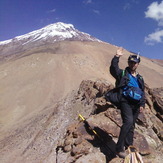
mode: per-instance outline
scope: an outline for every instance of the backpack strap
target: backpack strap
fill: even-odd
[[[125,75],[125,70],[123,70],[122,73],[122,77],[126,76]]]
[[[143,78],[140,74],[139,77],[142,81],[143,79]]]
[[[126,70],[122,70],[120,76],[119,74],[117,81],[116,79],[115,86],[118,87],[119,87],[119,84],[121,80],[126,74]]]

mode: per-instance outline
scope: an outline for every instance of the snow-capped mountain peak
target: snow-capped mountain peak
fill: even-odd
[[[38,30],[33,31],[24,35],[18,36],[12,39],[0,42],[0,45],[2,45],[14,42],[20,42],[21,40],[22,45],[28,44],[31,43],[38,41],[44,41],[53,43],[53,42],[66,40],[70,40],[87,41],[97,41],[101,42],[101,41],[93,37],[86,33],[81,32],[74,28],[75,27],[71,24],[67,24],[60,22],[57,23],[48,25],[49,26],[45,26],[45,27]]]

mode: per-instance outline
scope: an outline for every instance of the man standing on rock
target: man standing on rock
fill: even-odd
[[[120,69],[118,64],[119,62],[120,57],[123,56],[123,48],[119,48],[116,53],[111,62],[110,71],[111,75],[116,79],[116,86],[118,90],[120,97],[119,103],[120,107],[123,124],[121,128],[118,140],[116,147],[116,151],[118,156],[124,158],[127,154],[125,153],[125,149],[129,148],[127,147],[133,144],[133,140],[135,124],[136,120],[140,111],[141,113],[145,105],[144,86],[144,81],[142,77],[138,74],[136,70],[139,65],[140,61],[140,56],[138,55],[130,55],[128,59],[128,68],[127,66],[125,70]]]

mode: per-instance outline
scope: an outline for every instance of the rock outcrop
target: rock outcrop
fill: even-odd
[[[114,87],[105,81],[96,81],[86,80],[81,83],[78,93],[77,93],[76,97],[75,104],[79,103],[88,109],[87,113],[83,113],[87,120],[88,124],[76,121],[70,125],[64,137],[60,142],[57,147],[57,163],[74,162],[79,163],[89,162],[93,163],[100,162],[112,162],[110,163],[118,162],[122,162],[123,160],[115,156],[115,144],[116,144],[122,122],[120,114],[120,110],[110,103],[105,100],[104,95],[107,91]],[[140,113],[138,119],[136,123],[136,127],[134,137],[134,145],[140,152],[143,158],[144,162],[154,162],[161,163],[162,157],[162,127],[163,129],[161,113],[162,115],[162,88],[150,89],[146,84],[146,95],[147,101],[144,112]],[[97,133],[93,133],[94,130]]]
[[[4,163],[16,162],[14,163],[22,162],[26,163],[31,162],[37,163],[41,162],[46,163],[54,162],[59,163],[84,163],[88,162],[95,163],[104,163],[108,162],[112,163],[123,162],[123,159],[116,157],[115,152],[115,147],[122,122],[119,109],[109,102],[105,100],[104,95],[107,91],[113,88],[113,85],[103,80],[99,80],[95,81],[91,80],[83,80],[80,85],[78,91],[71,92],[66,98],[55,104],[54,103],[40,112],[33,118],[31,117],[30,123],[27,121],[18,126],[16,130],[11,130],[9,134],[0,141],[0,152],[1,156],[0,161]],[[146,95],[147,101],[144,112],[140,113],[136,123],[136,127],[134,137],[134,145],[138,150],[142,156],[145,163],[161,163],[163,158],[162,153],[162,127],[163,129],[162,120],[162,88],[151,89],[146,85]],[[85,117],[88,123],[84,123],[77,115],[80,114]]]

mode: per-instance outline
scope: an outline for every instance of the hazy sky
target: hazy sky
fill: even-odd
[[[163,59],[163,0],[159,0],[155,1],[151,0],[0,0],[0,41],[2,41],[16,37],[41,28],[49,24],[60,22],[68,23],[73,24],[75,28],[83,32],[89,33],[91,35],[103,41],[110,43],[114,45],[121,46],[130,51],[137,52],[146,57],[150,58]]]

